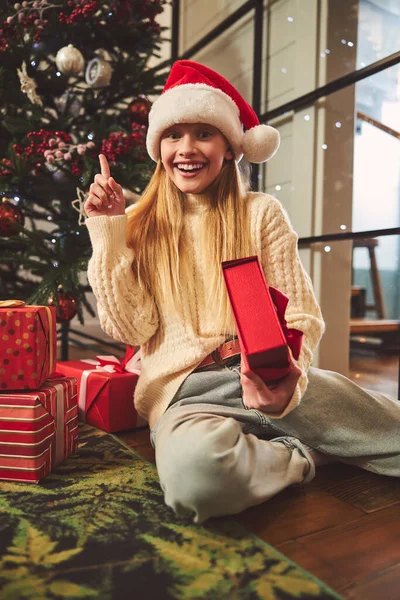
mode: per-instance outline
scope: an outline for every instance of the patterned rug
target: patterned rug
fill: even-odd
[[[203,526],[192,525],[191,521],[176,517],[164,503],[155,468],[113,436],[85,425],[80,428],[79,451],[38,485],[32,485],[0,481],[0,600],[34,600],[86,598],[148,600],[180,599],[315,600],[339,598],[333,591],[272,548],[248,532],[231,518],[212,519]]]

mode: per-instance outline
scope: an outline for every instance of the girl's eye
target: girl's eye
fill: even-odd
[[[178,132],[171,131],[166,133],[165,133],[164,137],[167,139],[172,139],[170,140],[178,139],[180,137]]]
[[[199,132],[198,136],[200,139],[204,139],[208,138],[213,134],[209,131],[206,130]]]

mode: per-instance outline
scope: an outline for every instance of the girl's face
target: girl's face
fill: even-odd
[[[220,172],[225,160],[233,160],[233,154],[226,139],[218,129],[208,124],[198,123],[194,124],[176,124],[165,130],[161,139],[161,161],[169,177],[183,193],[201,194],[213,182]]]

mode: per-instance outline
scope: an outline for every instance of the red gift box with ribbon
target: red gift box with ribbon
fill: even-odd
[[[15,300],[0,301],[0,392],[12,390],[37,390],[45,382],[54,370],[56,359],[56,307],[40,306],[27,306],[23,301]]]
[[[294,358],[298,359],[300,353],[303,333],[297,329],[288,329],[284,315],[288,302],[288,298],[278,290],[268,286],[257,255],[222,263],[223,274],[234,317],[241,349],[243,364],[242,372],[254,371],[258,375],[266,382],[275,381],[285,376],[290,370],[291,361],[289,347]]]
[[[122,360],[114,356],[98,356],[94,359],[57,362],[57,372],[70,376],[76,377],[78,381],[78,396],[79,418],[91,425],[111,433],[145,426],[146,422],[138,414],[135,409],[133,399],[134,392],[140,372],[140,351],[135,352],[135,348],[127,347],[125,356]]]
[[[77,380],[58,376],[47,381],[39,390],[7,393],[0,393],[0,479],[32,483],[40,481],[77,449],[78,437]]]

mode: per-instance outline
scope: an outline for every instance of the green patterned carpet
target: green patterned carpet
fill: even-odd
[[[85,425],[80,428],[79,451],[37,486],[0,481],[0,600],[34,600],[86,598],[148,600],[180,599],[315,600],[339,598],[334,592],[239,525],[232,518],[214,519],[202,526],[195,526],[188,520],[178,519],[164,503],[155,468],[111,435]]]

